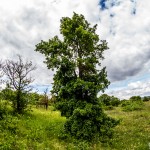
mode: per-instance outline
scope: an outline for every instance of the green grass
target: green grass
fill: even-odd
[[[0,149],[12,149],[16,150],[29,149],[33,150],[40,149],[38,150],[45,149],[59,149],[61,146],[63,150],[63,145],[59,142],[58,138],[60,133],[63,128],[63,123],[64,125],[65,118],[61,117],[59,112],[50,111],[52,110],[47,111],[43,109],[32,109],[34,110],[30,114],[20,115],[16,117],[14,116],[9,115],[5,120],[1,120],[0,122],[1,126],[0,131]]]
[[[99,143],[100,144],[95,144],[90,147],[89,144],[82,142],[77,142],[72,139],[62,139],[62,132],[64,123],[66,119],[59,114],[61,113],[57,111],[53,111],[53,107],[50,107],[47,111],[41,108],[39,109],[33,108],[31,112],[27,114],[15,116],[10,114],[2,120],[0,120],[0,150],[87,150],[129,150],[149,150],[150,136],[150,101],[143,103],[145,104],[143,109],[134,111],[128,112],[123,111],[121,107],[116,107],[112,110],[105,111],[111,117],[121,120],[120,124],[113,130],[115,131],[114,136],[108,143],[103,144]]]
[[[112,144],[110,149],[116,149],[138,150],[148,150],[150,149],[149,145],[150,141],[150,100],[149,102],[145,102],[145,105],[144,105],[142,110],[140,110],[129,112],[125,112],[121,110],[123,109],[119,107],[111,111],[107,111],[107,114],[113,117],[121,120],[120,125],[119,125],[115,128],[115,132],[114,136],[111,141]]]

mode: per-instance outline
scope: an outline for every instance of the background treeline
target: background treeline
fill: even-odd
[[[45,99],[45,93],[41,94],[40,94],[36,92],[31,92],[29,93],[23,93],[21,98],[23,99],[27,106],[26,107],[24,110],[24,114],[25,113],[32,110],[33,106],[35,109],[35,107],[37,108],[41,107],[45,108],[45,102],[46,100],[48,105],[52,105],[54,102],[54,98],[48,98],[47,94]],[[8,87],[5,88],[0,91],[0,118],[2,119],[4,115],[6,115],[9,110],[10,110],[14,113],[16,113],[16,111],[14,111],[14,102],[16,101],[17,91],[13,90]],[[10,107],[7,107],[8,106]]]
[[[115,107],[121,106],[124,111],[128,111],[139,110],[143,109],[144,105],[144,102],[149,101],[150,101],[150,96],[146,96],[142,97],[138,96],[134,96],[130,97],[127,101],[127,99],[121,100],[118,98],[114,96],[110,96],[106,94],[102,94],[99,98],[99,101],[102,105],[105,110],[110,110],[114,108]]]

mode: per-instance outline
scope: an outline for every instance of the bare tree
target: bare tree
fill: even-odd
[[[48,93],[48,89],[47,87],[44,91],[44,96],[43,94],[41,98],[38,99],[40,100],[36,102],[36,108],[38,108],[40,106],[44,106],[44,107],[47,111],[48,107],[48,104],[49,102],[47,94]]]
[[[0,62],[0,84],[4,81],[1,79],[3,76],[3,71],[2,73],[3,64],[1,59]]]
[[[27,106],[27,102],[24,97],[24,94],[27,93],[32,90],[32,87],[29,85],[34,81],[30,75],[29,77],[30,72],[36,69],[36,66],[33,66],[32,62],[31,61],[29,62],[27,61],[24,63],[22,58],[19,54],[18,56],[18,61],[8,60],[6,60],[5,64],[2,69],[3,69],[3,71],[7,77],[8,78],[8,82],[11,88],[12,89],[16,91],[16,98],[17,99],[13,100],[13,106],[15,110],[19,113],[23,113],[22,112]]]
[[[46,111],[48,108],[48,99],[47,92],[48,94],[48,89],[47,87],[44,91],[45,104]]]

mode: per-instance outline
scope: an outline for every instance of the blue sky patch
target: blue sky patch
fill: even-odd
[[[136,14],[136,8],[133,8],[131,13],[134,15]]]
[[[131,0],[132,9],[131,12],[132,15],[136,15],[136,10],[137,12],[136,7],[136,0]]]
[[[101,10],[104,10],[109,8],[110,7],[119,6],[121,2],[117,0],[110,0],[112,1],[104,0],[100,0],[99,3],[99,4],[101,8]]]
[[[109,9],[106,7],[106,0],[100,0],[99,5],[101,6],[101,10]]]
[[[121,2],[117,0],[111,0],[110,5],[111,7],[115,6],[119,6]]]
[[[111,13],[110,16],[112,18],[116,15],[113,13]]]

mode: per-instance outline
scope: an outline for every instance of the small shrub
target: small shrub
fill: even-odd
[[[102,94],[99,98],[100,103],[101,103],[106,106],[110,106],[111,105],[111,101],[110,96],[106,94]]]
[[[121,107],[124,107],[130,104],[130,101],[128,100],[122,100],[121,103]]]
[[[132,101],[141,101],[142,100],[140,96],[133,96],[129,99]]]
[[[143,101],[145,102],[146,101],[150,101],[150,97],[146,96],[144,96]]]
[[[122,104],[123,110],[126,111],[131,111],[138,110],[142,110],[144,105],[142,100],[134,101],[130,100],[127,102]]]
[[[103,104],[101,105],[108,106],[109,106],[108,108],[108,110],[110,106],[110,109],[110,111],[113,106],[118,107],[120,103],[120,101],[117,97],[106,95],[108,94],[104,94],[99,97],[99,102]],[[106,108],[107,110],[107,107],[104,107],[104,110]]]
[[[0,101],[0,120],[4,118],[7,113],[7,103],[1,100]]]
[[[0,129],[9,131],[10,133],[15,134],[17,133],[18,129],[18,123],[19,121],[17,117],[8,115],[7,114],[7,118],[6,116],[4,120],[1,120],[0,125]]]
[[[112,96],[111,99],[111,105],[114,106],[118,107],[120,103],[120,100],[116,97]]]

